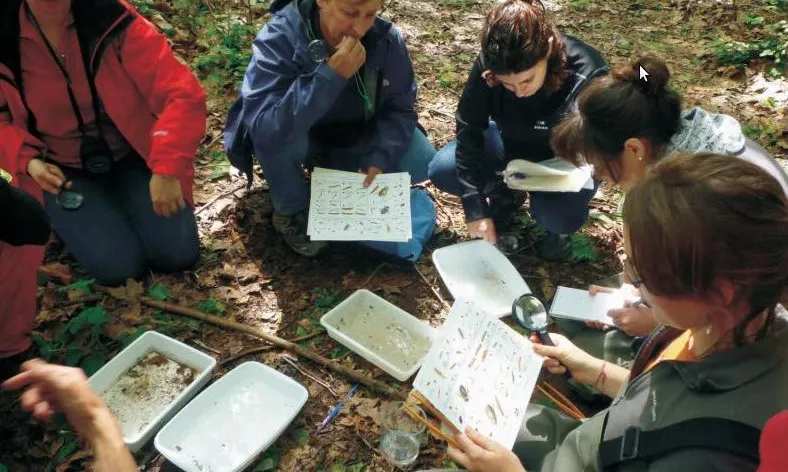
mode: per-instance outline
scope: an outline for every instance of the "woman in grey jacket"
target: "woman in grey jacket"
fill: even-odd
[[[660,326],[643,342],[631,371],[589,355],[558,334],[553,336],[556,347],[533,345],[536,352],[547,357],[544,365],[554,374],[568,370],[576,381],[591,384],[614,399],[610,407],[582,423],[548,409],[530,405],[513,454],[475,436],[461,438],[462,450],[450,449],[451,456],[471,471],[508,471],[573,472],[577,471],[660,472],[693,470],[708,471],[755,471],[758,459],[758,437],[765,422],[788,405],[788,317],[776,314],[778,302],[788,286],[788,198],[779,182],[760,166],[726,155],[681,153],[654,164],[630,190],[624,205],[625,248],[627,255],[625,270],[630,281],[639,287]]]

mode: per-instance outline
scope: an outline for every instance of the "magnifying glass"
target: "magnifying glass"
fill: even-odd
[[[551,346],[555,346],[549,336],[547,329],[550,322],[550,316],[542,301],[533,294],[528,293],[520,296],[513,302],[512,309],[512,315],[515,321],[525,329],[536,334],[544,345]]]
[[[58,205],[65,210],[70,211],[76,211],[84,204],[84,195],[81,193],[72,189],[66,189],[67,181],[61,187],[57,195],[55,200]]]

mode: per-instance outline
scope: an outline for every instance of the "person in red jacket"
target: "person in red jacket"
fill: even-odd
[[[788,471],[788,409],[772,417],[766,424],[762,432],[759,445],[761,462],[757,472],[783,472]]]
[[[0,382],[18,372],[20,364],[29,357],[32,326],[36,311],[36,271],[44,257],[44,245],[50,236],[50,226],[40,202],[41,192],[37,184],[29,177],[18,179],[4,169],[8,166],[2,159],[13,146],[12,142],[0,140]]]
[[[0,142],[4,142],[0,157],[14,176],[33,179],[44,192],[45,207],[54,229],[80,264],[102,284],[121,284],[128,278],[138,278],[150,269],[166,272],[185,270],[195,265],[199,257],[199,240],[192,205],[193,161],[196,150],[205,133],[205,93],[189,69],[175,58],[165,37],[123,0],[4,0],[0,6]]]

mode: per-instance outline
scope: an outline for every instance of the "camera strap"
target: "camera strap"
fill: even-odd
[[[69,98],[78,126],[80,133],[84,136],[88,136],[88,129],[79,107],[73,90],[71,77],[41,28],[39,23],[33,14],[26,2],[24,2],[24,7],[28,16],[43,40],[52,58],[65,78],[67,91]],[[104,139],[101,123],[101,112],[97,98],[97,91],[90,73],[85,65],[86,75],[89,83],[91,94],[91,99],[94,110],[96,125],[100,137]]]

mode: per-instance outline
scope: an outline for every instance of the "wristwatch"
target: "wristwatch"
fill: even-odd
[[[307,51],[309,56],[313,61],[318,63],[323,62],[329,57],[329,51],[327,45],[324,41],[319,39],[315,39],[308,44]]]

